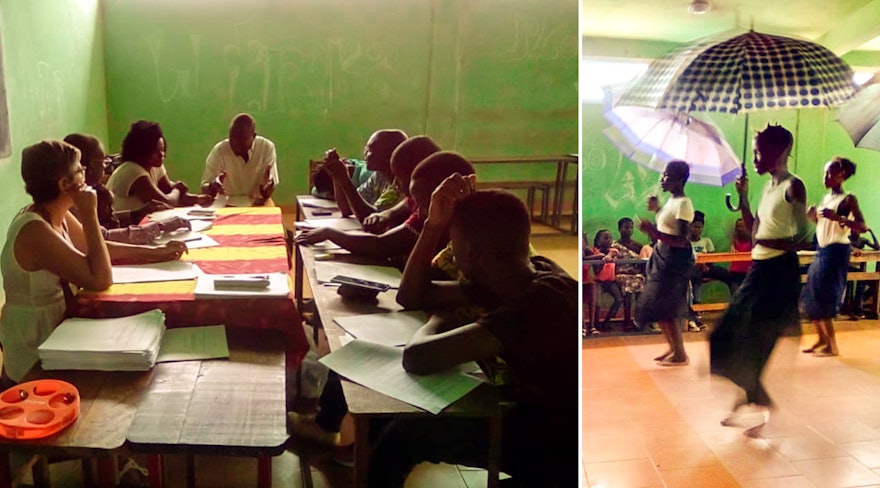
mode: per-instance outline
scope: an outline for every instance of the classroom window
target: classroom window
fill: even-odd
[[[604,95],[602,88],[603,86],[626,82],[639,76],[646,71],[650,63],[649,61],[624,60],[613,60],[593,58],[583,58],[580,64],[581,94],[582,102],[601,102]]]

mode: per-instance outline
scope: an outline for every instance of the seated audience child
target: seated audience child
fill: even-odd
[[[112,173],[106,186],[114,193],[114,210],[137,210],[154,200],[173,206],[188,206],[196,204],[207,206],[213,202],[213,197],[205,194],[190,194],[184,182],[171,182],[167,174],[164,164],[167,145],[159,123],[141,120],[132,124],[130,130],[123,141],[121,157],[124,162]]]
[[[582,329],[582,336],[593,335],[600,335],[601,333],[595,326],[595,299],[595,274],[592,269],[594,267],[588,262],[593,254],[592,247],[588,245],[589,241],[585,230],[582,235],[582,256],[583,310],[584,323]],[[587,322],[589,322],[589,328],[587,328]]]
[[[378,211],[386,210],[398,202],[399,195],[394,185],[394,177],[391,167],[391,157],[395,149],[406,140],[406,134],[399,130],[388,130],[376,131],[368,140],[364,148],[365,168],[372,173],[364,184],[356,187],[350,177],[345,163],[333,149],[326,151],[322,168],[333,180],[334,196],[343,215],[347,216],[353,213],[361,223],[370,215]]]
[[[701,285],[704,280],[716,280],[721,281],[730,287],[728,270],[714,264],[696,263],[690,278],[689,318],[685,328],[690,331],[698,331],[705,328],[701,314],[694,311],[691,305],[701,303]],[[705,224],[705,214],[697,209],[694,213],[694,219],[689,228],[688,239],[691,243],[695,258],[699,254],[716,252],[712,239],[702,235]],[[730,290],[732,296],[734,289]]]
[[[594,238],[594,245],[592,259],[602,259],[603,263],[593,265],[596,284],[606,293],[612,296],[613,302],[604,320],[596,327],[600,331],[607,331],[611,329],[610,320],[614,318],[622,305],[624,306],[624,331],[638,331],[642,329],[635,325],[632,319],[632,295],[644,289],[644,277],[634,265],[619,266],[615,261],[619,258],[636,259],[638,256],[627,248],[612,241],[609,230],[601,229]]]
[[[488,311],[474,323],[447,323],[441,313],[433,316],[412,338],[404,350],[403,367],[412,374],[428,374],[443,371],[453,366],[498,355],[506,362],[513,380],[512,395],[517,404],[502,419],[501,468],[521,486],[574,486],[577,482],[577,471],[571,467],[577,463],[577,389],[570,387],[577,377],[577,347],[561,339],[568,336],[577,320],[577,283],[553,262],[543,257],[528,258],[530,219],[524,204],[515,196],[503,191],[473,191],[473,180],[453,174],[433,193],[425,226],[407,262],[400,291],[421,296],[431,310],[442,310],[468,303],[480,304]],[[382,431],[371,458],[368,484],[372,487],[401,487],[413,466],[424,461],[487,466],[489,422],[484,418],[444,417],[440,418],[401,418],[393,421]],[[459,281],[431,281],[431,259],[448,234],[451,238],[455,256],[464,278]]]
[[[738,218],[735,223],[731,239],[730,253],[751,253],[752,247],[752,238],[750,229],[747,228],[742,218]],[[737,262],[732,262],[729,268],[729,284],[731,291],[735,293],[743,281],[751,263],[750,261],[739,261]]]
[[[141,226],[135,225],[151,212],[166,209],[171,207],[163,203],[154,201],[135,211],[113,211],[113,194],[98,180],[103,171],[103,162],[106,158],[103,147],[99,140],[93,136],[81,134],[70,134],[63,140],[80,150],[82,163],[86,169],[85,183],[95,189],[97,196],[97,213],[105,240],[133,244],[148,244],[164,232],[171,232],[183,227],[191,228],[188,220],[178,217],[171,217],[160,222],[151,222]],[[76,207],[71,211],[78,217]]]
[[[618,228],[620,237],[616,242],[622,246],[637,254],[641,251],[642,245],[631,238],[632,237],[634,226],[633,220],[625,216],[618,221]]]
[[[455,153],[445,153],[421,171],[418,178],[416,174],[417,166],[439,150],[430,138],[424,137],[419,139],[412,138],[399,146],[392,155],[392,169],[395,175],[395,182],[399,190],[407,196],[405,211],[410,216],[394,227],[378,235],[342,231],[327,227],[315,229],[301,234],[296,239],[299,244],[311,244],[328,240],[353,253],[377,259],[386,259],[408,255],[421,229],[421,215],[419,204],[427,207],[433,186],[425,189],[435,180],[434,173],[447,171],[441,168],[447,163],[451,165],[446,175],[456,171],[463,171],[469,174],[473,172],[472,165],[462,158],[448,156]],[[461,169],[465,165],[471,169]]]

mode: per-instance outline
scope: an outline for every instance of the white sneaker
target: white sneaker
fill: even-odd
[[[687,322],[687,331],[690,332],[698,332],[702,329],[697,325],[695,321],[691,320]]]

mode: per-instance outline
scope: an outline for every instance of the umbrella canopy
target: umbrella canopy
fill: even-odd
[[[687,112],[698,111],[733,113],[767,109],[821,107],[835,106],[844,102],[854,91],[852,72],[848,65],[826,48],[812,42],[750,31],[739,35],[729,33],[703,39],[681,46],[653,62],[646,73],[629,85],[618,104]]]
[[[723,137],[717,127],[710,123],[696,119],[685,113],[619,105],[614,107],[615,88],[606,88],[604,117],[613,125],[603,131],[620,152],[630,159],[654,171],[662,172],[669,161],[684,160],[690,167],[690,181],[715,186],[724,186],[741,175],[741,165],[733,150]]]
[[[874,78],[865,85],[850,99],[840,107],[837,120],[846,130],[857,147],[880,150],[880,83],[873,80],[879,77],[876,74]]]

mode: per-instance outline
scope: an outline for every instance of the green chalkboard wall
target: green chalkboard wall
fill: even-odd
[[[380,127],[398,127],[413,135],[427,132],[444,147],[472,156],[501,156],[575,153],[577,146],[577,2],[569,0],[518,0],[507,2],[484,0],[380,0],[369,2],[350,0],[228,0],[221,3],[192,0],[104,0],[105,41],[110,148],[117,151],[131,121],[142,118],[162,123],[169,147],[166,163],[172,176],[197,186],[208,150],[225,135],[230,117],[246,110],[257,118],[257,131],[276,142],[282,183],[276,193],[277,202],[291,204],[295,195],[306,190],[307,160],[320,157],[325,149],[336,146],[345,155],[359,155],[367,136]],[[524,167],[525,172],[547,172],[550,168]]]

